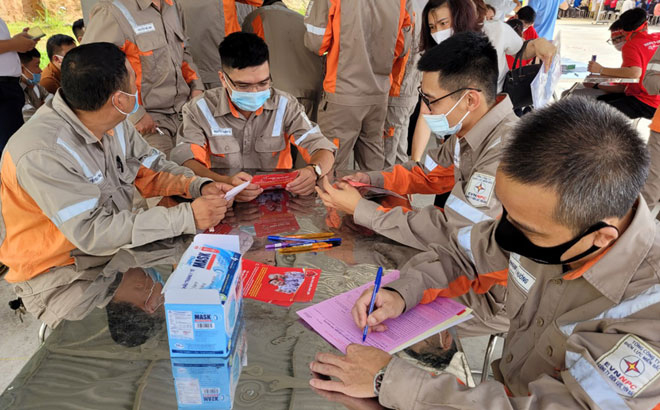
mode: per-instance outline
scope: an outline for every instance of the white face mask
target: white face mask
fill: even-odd
[[[432,37],[436,43],[437,44],[439,44],[453,35],[453,33],[454,33],[452,28],[448,28],[450,29],[441,30],[431,34]]]

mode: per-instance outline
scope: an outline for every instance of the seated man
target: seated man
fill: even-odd
[[[597,98],[615,107],[632,119],[641,117],[651,119],[660,103],[660,95],[650,95],[642,83],[645,76],[647,65],[660,44],[660,34],[656,33],[652,34],[648,33],[648,24],[646,20],[646,12],[639,8],[635,8],[624,13],[610,26],[611,40],[616,49],[622,52],[623,61],[621,68],[613,68],[605,67],[594,61],[589,62],[588,68],[589,72],[606,77],[626,78],[639,80],[639,83],[614,85],[596,85],[585,83],[585,87],[593,87],[605,93]]]
[[[43,301],[34,283],[47,275],[58,283],[74,275],[80,275],[81,257],[88,255],[113,255],[121,248],[131,248],[162,239],[188,234],[217,225],[224,217],[228,204],[222,196],[231,186],[196,177],[191,171],[166,160],[163,154],[148,145],[126,118],[137,106],[135,74],[123,53],[114,44],[96,43],[79,47],[68,54],[62,65],[62,88],[39,110],[39,121],[30,121],[12,136],[3,153],[0,171],[0,202],[2,206],[0,260],[10,268],[5,279],[14,284],[17,295],[22,297],[28,311],[37,312],[42,308]],[[133,199],[136,188],[143,197],[178,196],[193,199],[192,203],[183,203],[170,208],[157,206],[145,211],[133,209]],[[53,282],[40,288],[46,290],[53,287]]]
[[[50,37],[47,42],[47,54],[50,62],[43,71],[43,73],[39,84],[46,89],[49,93],[54,94],[60,86],[61,82],[61,66],[65,55],[72,49],[76,47],[75,40],[69,36],[61,34],[57,34]]]
[[[423,164],[411,161],[385,170],[353,174],[348,179],[385,188],[400,194],[440,194],[451,191],[443,210],[430,206],[418,212],[402,208],[384,209],[376,203],[362,198],[356,189],[345,183],[339,185],[336,189],[326,184],[320,194],[326,205],[354,215],[355,222],[391,239],[421,250],[428,250],[431,244],[445,241],[454,230],[459,229],[462,235],[468,235],[473,223],[496,218],[501,212],[501,205],[495,194],[495,172],[498,166],[502,147],[508,140],[511,129],[517,119],[508,95],[497,95],[498,62],[495,50],[486,37],[470,32],[456,34],[424,54],[417,65],[423,74],[420,92],[423,103],[421,110],[432,132],[438,135],[451,135],[439,148],[430,151]]]
[[[77,40],[78,44],[81,44],[83,36],[85,32],[85,26],[84,19],[80,19],[76,20],[72,25],[72,31]]]
[[[583,98],[569,98],[524,116],[506,147],[497,174],[497,193],[504,209],[502,218],[475,224],[466,250],[455,233],[451,240],[413,258],[402,270],[401,279],[378,291],[375,312],[366,317],[372,291],[365,292],[354,305],[353,316],[358,327],[369,325],[371,331],[383,331],[382,320],[395,317],[419,304],[464,292],[470,287],[484,291],[501,284],[508,287],[506,309],[511,324],[504,345],[503,358],[493,364],[495,379],[470,389],[448,374],[434,375],[373,347],[350,345],[345,358],[319,353],[310,368],[314,372],[335,377],[340,381],[313,379],[310,384],[317,389],[338,391],[355,397],[377,397],[386,408],[537,409],[652,409],[660,401],[660,273],[660,227],[655,224],[640,193],[648,171],[649,157],[645,144],[627,118],[607,105]]]
[[[192,100],[183,107],[183,120],[171,158],[178,163],[190,168],[198,175],[210,178],[216,181],[236,184],[250,178],[243,173],[238,176],[240,180],[215,173],[211,168],[254,169],[291,169],[293,165],[291,144],[296,147],[308,165],[300,170],[297,178],[287,186],[287,190],[295,194],[307,195],[313,193],[317,179],[331,171],[336,147],[325,138],[317,125],[309,120],[303,107],[293,96],[271,87],[268,47],[262,39],[254,34],[238,32],[226,37],[219,47],[223,70],[219,75],[223,87],[207,90],[199,97]],[[256,186],[249,186],[256,193],[239,199],[254,199],[257,193]]]
[[[48,97],[52,98],[52,94],[49,94],[39,83],[42,71],[39,65],[41,55],[36,48],[24,53],[19,53],[19,57],[21,62],[22,70],[20,81],[21,88],[23,89],[25,100],[25,104],[22,110],[24,122],[27,122],[33,115],[46,101]]]

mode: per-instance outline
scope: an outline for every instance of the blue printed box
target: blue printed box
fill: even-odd
[[[242,303],[241,259],[238,236],[228,235],[198,235],[185,253],[176,269],[168,280],[164,289],[166,317],[171,357],[217,357],[226,358],[230,352],[232,335],[237,322]]]
[[[173,357],[171,361],[178,406],[179,410],[198,409],[231,409],[242,367],[247,364],[247,346],[244,328],[240,327],[234,341],[230,354],[228,358],[197,358]]]

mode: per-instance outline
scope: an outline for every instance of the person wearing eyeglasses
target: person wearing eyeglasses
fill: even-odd
[[[470,230],[475,223],[494,219],[502,212],[501,204],[495,193],[495,172],[499,163],[502,148],[510,137],[511,130],[517,120],[510,98],[505,94],[497,94],[498,60],[496,51],[486,36],[470,31],[455,34],[423,55],[418,65],[423,74],[419,91],[422,101],[421,112],[431,131],[439,135],[452,135],[438,148],[430,151],[422,162],[411,161],[380,171],[353,174],[346,179],[385,188],[401,195],[450,193],[443,210],[432,205],[418,211],[400,207],[388,209],[361,197],[360,193],[346,182],[339,183],[336,189],[326,181],[317,189],[325,205],[352,214],[355,222],[393,240],[420,250],[427,250],[434,244],[446,242],[448,237],[457,230],[463,244],[469,245]],[[506,320],[499,321],[491,318],[487,326],[492,330],[506,328]],[[493,301],[502,301],[505,295],[494,295]]]
[[[299,170],[297,178],[286,187],[293,194],[306,195],[313,193],[317,180],[333,168],[335,147],[321,132],[318,126],[307,118],[304,107],[291,95],[272,87],[268,46],[257,34],[238,32],[227,36],[219,46],[219,52],[222,62],[222,69],[218,74],[223,86],[206,91],[182,107],[183,121],[177,137],[177,145],[172,152],[172,160],[193,170],[197,175],[207,177],[216,181],[237,185],[249,180],[251,176],[243,171],[231,177],[212,172],[212,168],[237,169],[293,169],[292,145],[296,147],[307,165]],[[256,185],[250,184],[236,199],[240,201],[250,201],[262,192]]]
[[[585,83],[586,90],[584,94],[593,96],[594,92],[590,88],[594,88],[600,91],[600,95],[596,98],[613,106],[632,119],[641,118],[652,119],[656,110],[660,104],[660,95],[650,95],[643,84],[648,64],[660,44],[660,33],[648,33],[647,13],[638,7],[624,13],[610,26],[611,38],[607,41],[622,53],[623,61],[620,68],[606,67],[594,61],[589,62],[588,67],[589,72],[606,77],[640,80],[638,83],[607,85]],[[579,95],[580,91],[573,93]]]

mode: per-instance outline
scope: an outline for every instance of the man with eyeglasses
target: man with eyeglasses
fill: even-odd
[[[418,67],[423,74],[420,92],[422,100],[421,113],[435,135],[452,135],[437,149],[431,150],[423,162],[410,161],[381,171],[354,174],[347,179],[388,189],[402,195],[411,194],[437,194],[450,193],[443,210],[431,205],[419,211],[399,207],[388,209],[361,197],[358,191],[347,183],[341,183],[335,188],[325,180],[318,192],[326,205],[354,215],[355,222],[391,239],[420,250],[428,250],[433,244],[445,243],[451,234],[457,230],[462,243],[469,242],[470,231],[475,223],[494,219],[501,214],[501,205],[495,194],[495,172],[499,164],[501,152],[517,119],[508,95],[496,95],[498,79],[498,61],[496,52],[487,37],[470,32],[456,34],[427,52],[420,59]],[[506,319],[494,320],[486,315],[480,319],[490,320],[488,333],[506,328]],[[504,298],[503,292],[489,301],[496,304]],[[482,324],[475,323],[475,333],[483,333],[480,329]],[[464,334],[474,332],[466,330]]]
[[[223,70],[218,73],[223,86],[205,91],[203,95],[192,100],[183,107],[183,122],[177,137],[177,145],[172,152],[172,160],[191,169],[198,175],[210,178],[216,181],[237,185],[252,178],[243,171],[231,177],[212,172],[212,168],[239,169],[293,169],[292,145],[296,147],[308,165],[298,170],[298,177],[286,187],[293,194],[306,195],[313,193],[317,180],[328,173],[333,168],[335,147],[321,132],[318,126],[309,120],[302,105],[291,95],[273,88],[270,74],[268,46],[257,34],[238,32],[226,37],[219,47]],[[240,201],[248,201],[255,198],[261,191],[252,184],[236,198]]]
[[[596,61],[589,62],[588,68],[589,72],[606,77],[610,77],[639,80],[639,83],[608,85],[585,83],[586,91],[582,92],[578,91],[572,94],[576,95],[594,95],[593,89],[599,90],[598,100],[603,101],[613,106],[632,119],[641,118],[652,119],[655,112],[660,103],[660,95],[650,95],[643,84],[648,64],[660,44],[660,33],[648,34],[648,24],[646,20],[646,12],[638,7],[624,13],[610,26],[611,36],[608,42],[622,53],[623,62],[620,68],[604,67]]]

